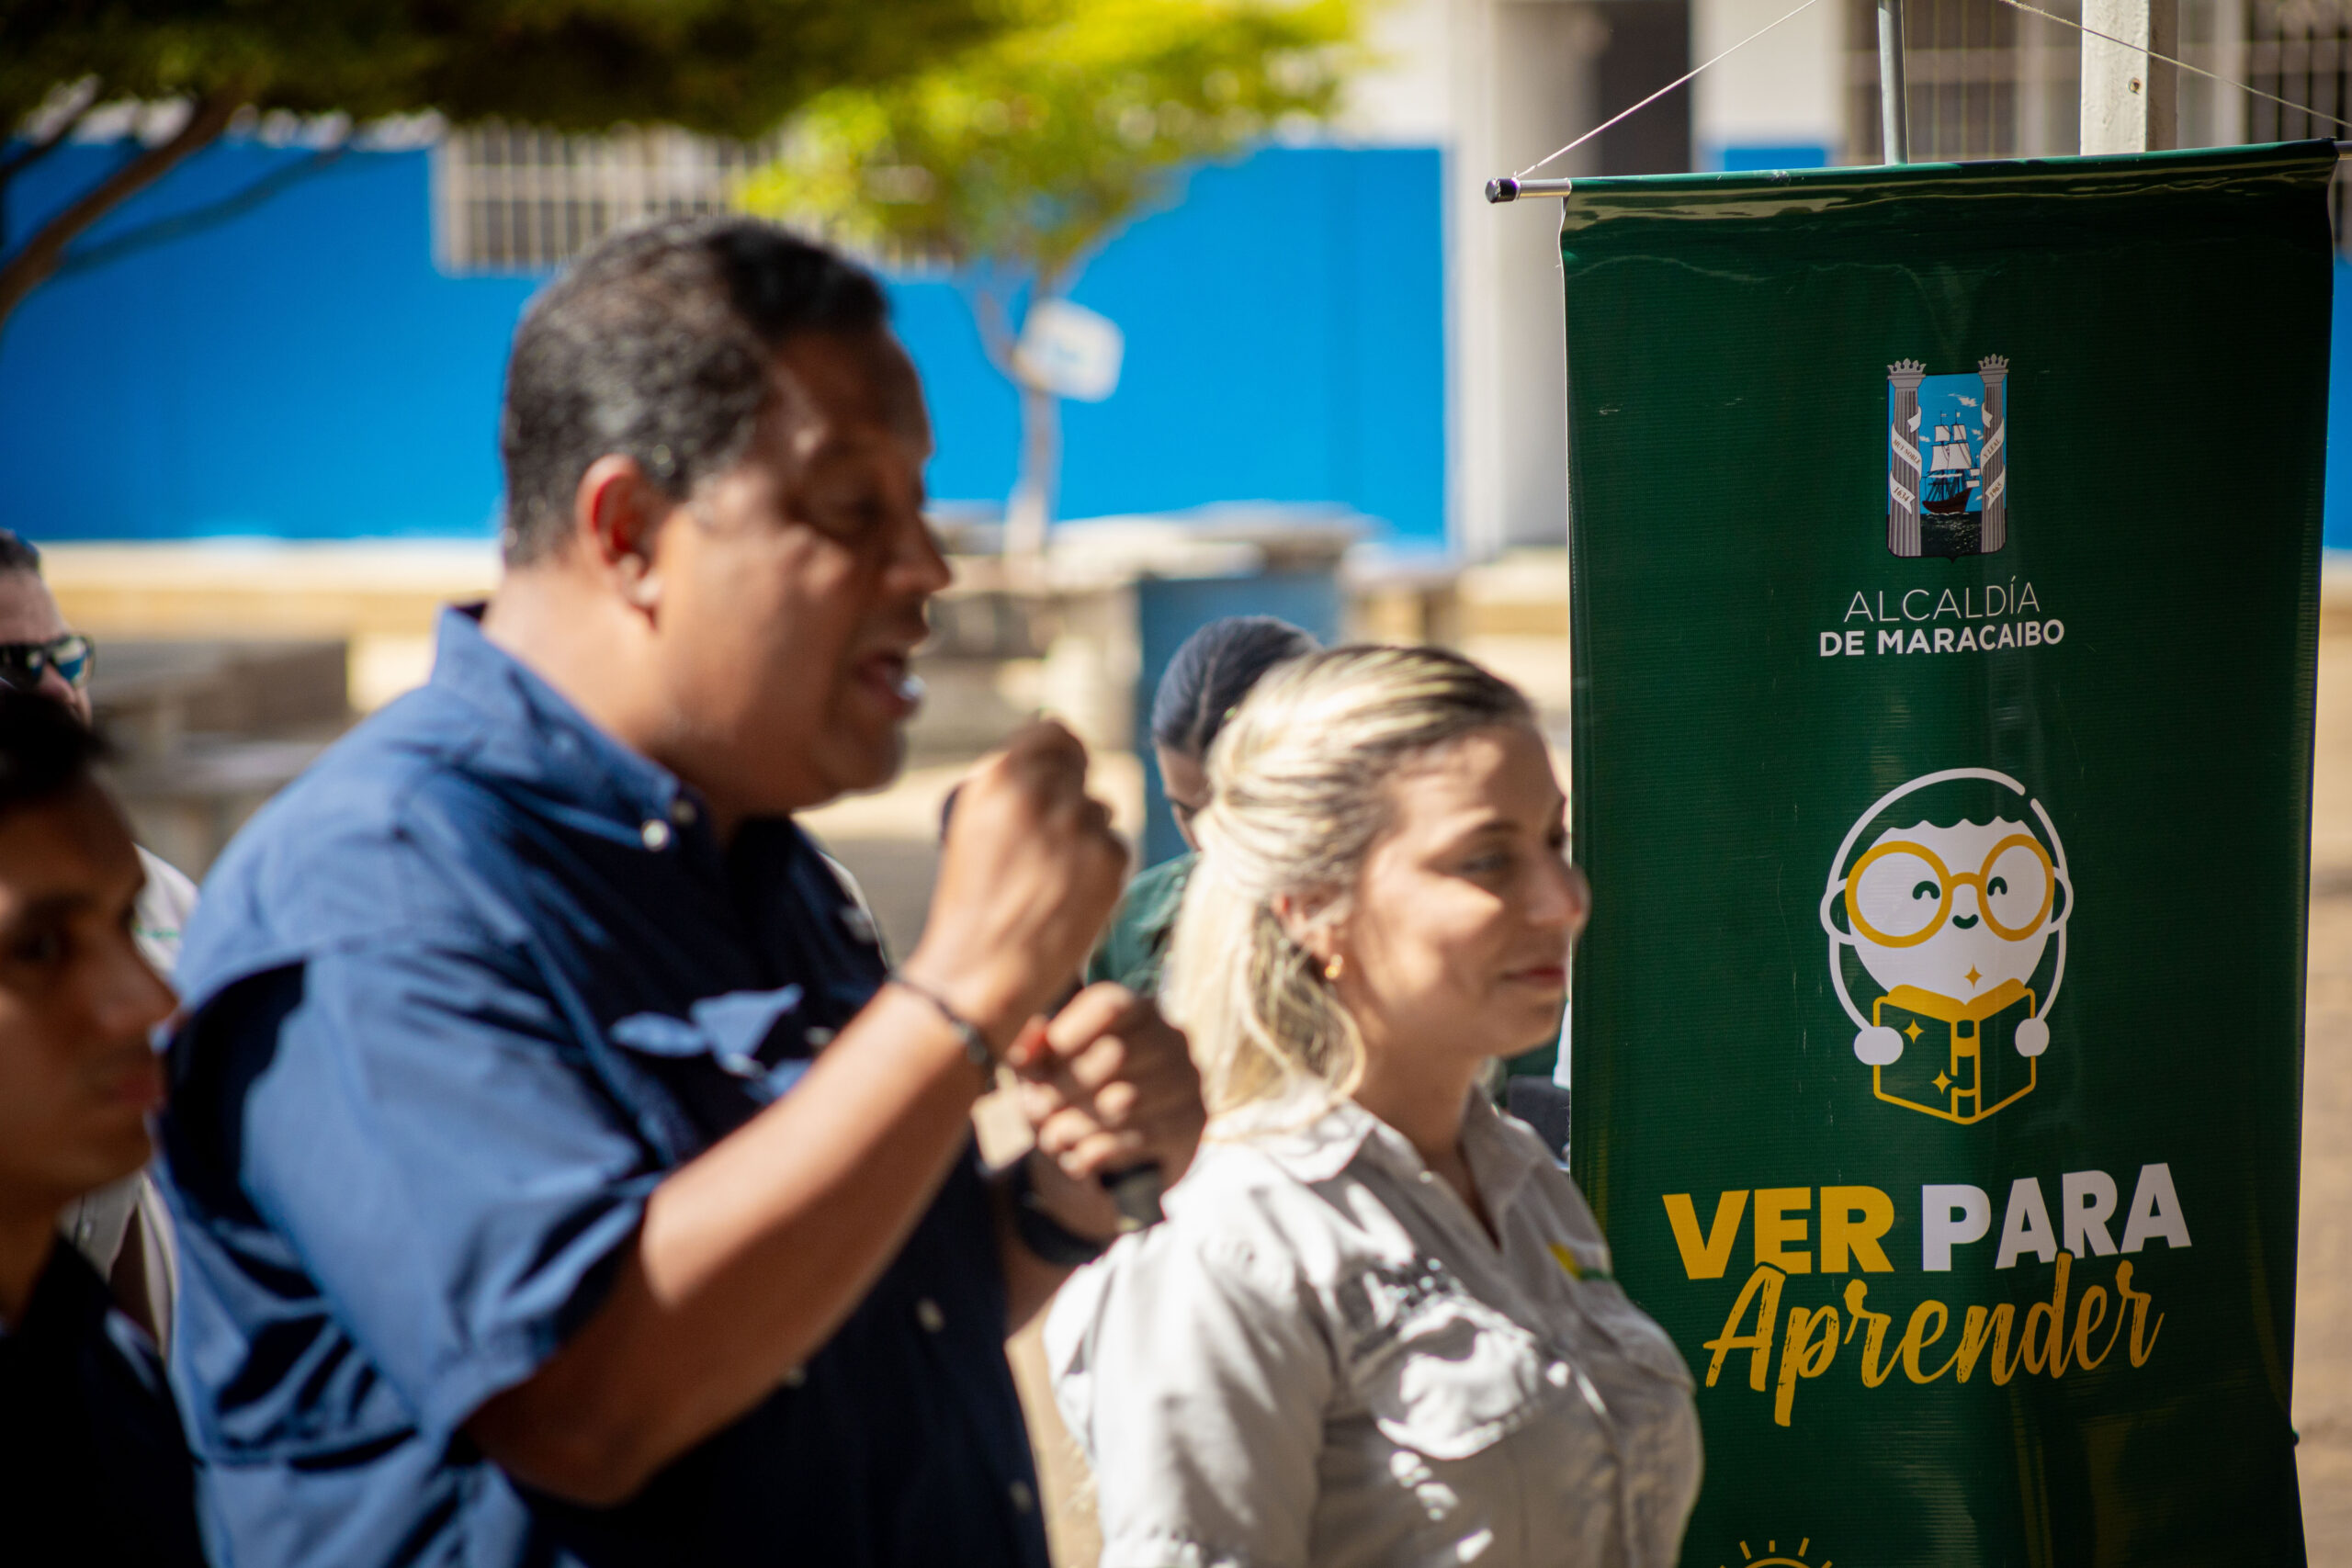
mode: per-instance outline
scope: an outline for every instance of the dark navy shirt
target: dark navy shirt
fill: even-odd
[[[1045,1565],[1046,1554],[1027,1440],[1004,1352],[1004,1288],[978,1156],[961,1160],[898,1258],[831,1341],[769,1398],[611,1510],[585,1509],[526,1491],[481,1457],[460,1428],[485,1399],[525,1380],[595,1310],[659,1181],[791,1088],[814,1055],[865,1004],[886,973],[870,920],[843,878],[789,820],[749,821],[723,849],[681,781],[595,729],[560,696],[451,611],[431,682],[366,722],[253,820],[211,874],[177,971],[189,1016],[173,1042],[174,1096],[164,1135],[184,1256],[172,1371],[199,1460],[201,1515],[215,1558],[245,1568],[289,1564],[752,1563]]]
[[[57,1241],[20,1319],[0,1329],[0,1526],[6,1533],[0,1561],[72,1564],[76,1568],[202,1568],[189,1459],[153,1342],[116,1307],[107,1286],[72,1246]]]

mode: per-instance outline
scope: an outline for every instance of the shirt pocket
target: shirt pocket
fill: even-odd
[[[1464,1459],[1484,1450],[1532,1418],[1552,1391],[1544,1375],[1545,1360],[1533,1337],[1508,1316],[1456,1288],[1431,1292],[1357,1337],[1349,1352],[1351,1380],[1374,1424],[1391,1443],[1445,1461]]]
[[[805,1033],[803,987],[789,985],[775,990],[725,993],[693,1001],[683,1017],[657,1010],[631,1014],[611,1022],[605,1032],[626,1059],[632,1078],[660,1086],[650,1105],[642,1090],[629,1095],[640,1113],[656,1112],[666,1124],[671,1111],[682,1109],[692,1127],[670,1128],[671,1141],[683,1140],[685,1146],[674,1152],[682,1158],[731,1130],[751,1113],[786,1093],[810,1066],[814,1052]]]

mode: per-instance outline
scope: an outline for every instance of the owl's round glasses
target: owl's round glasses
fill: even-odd
[[[1879,946],[1900,948],[1921,944],[1941,931],[1951,916],[1955,886],[1973,886],[1985,927],[2007,941],[2024,941],[2040,930],[2052,914],[2056,890],[2055,868],[2046,850],[2030,834],[2014,834],[1996,843],[1978,872],[1951,873],[1933,850],[1911,840],[1890,840],[1874,846],[1857,861],[1845,883],[1844,902],[1853,931]],[[1939,899],[1934,914],[1917,931],[1894,934],[1879,929],[1863,914],[1859,892],[1868,873],[1881,861],[1898,854],[1922,861],[1927,871],[1909,891],[1914,899],[1932,894]],[[2041,892],[2038,908],[2030,919],[2014,926],[2005,923],[1995,910],[1996,898],[2013,891],[1995,869],[2004,855],[2018,848],[2029,851],[2041,868]]]

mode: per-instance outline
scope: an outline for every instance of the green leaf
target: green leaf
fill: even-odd
[[[1352,0],[1074,0],[1031,3],[1024,25],[883,86],[842,86],[816,97],[796,120],[786,155],[748,180],[741,200],[752,210],[810,224],[848,243],[888,253],[915,253],[980,269],[1001,281],[1063,289],[1094,251],[1136,218],[1180,195],[1182,172],[1198,164],[1237,158],[1283,123],[1326,119],[1335,111],[1344,73],[1361,59]]]

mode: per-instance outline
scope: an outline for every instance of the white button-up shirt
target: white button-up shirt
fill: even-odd
[[[1609,1251],[1581,1195],[1532,1132],[1474,1095],[1464,1124],[1462,1150],[1499,1244],[1402,1135],[1351,1102],[1292,1101],[1214,1130],[1191,1171],[1167,1196],[1167,1223],[1125,1239],[1064,1287],[1046,1331],[1057,1402],[1094,1468],[1106,1568],[1397,1568],[1428,1564],[1670,1568],[1700,1481],[1700,1442],[1690,1373],[1671,1342],[1610,1278]]]

